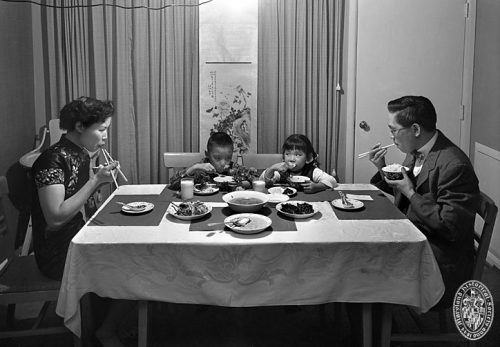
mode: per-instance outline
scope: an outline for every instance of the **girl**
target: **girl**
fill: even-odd
[[[262,173],[260,178],[265,180],[267,187],[279,182],[287,182],[289,177],[297,175],[306,176],[311,180],[301,185],[305,193],[313,193],[336,187],[337,183],[336,179],[332,176],[319,169],[319,164],[317,160],[317,156],[310,141],[305,135],[299,134],[293,134],[286,139],[282,147],[283,162],[275,164],[268,168]]]

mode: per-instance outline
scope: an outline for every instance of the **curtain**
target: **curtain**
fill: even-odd
[[[32,13],[39,14],[39,26],[33,29],[41,31],[41,52],[36,52],[35,73],[43,82],[43,99],[39,107],[44,107],[47,120],[57,117],[58,111],[68,102],[80,96],[90,96],[114,101],[116,109],[108,140],[111,154],[120,162],[122,169],[131,183],[165,183],[166,171],[163,165],[162,153],[166,151],[199,152],[199,104],[198,7],[171,7],[160,10],[143,9],[127,10],[115,7],[102,7],[67,9],[42,8]],[[258,152],[265,153],[279,152],[286,137],[293,133],[303,133],[309,137],[320,156],[321,168],[329,172],[337,166],[339,130],[339,95],[334,88],[340,81],[340,53],[341,22],[337,19],[342,11],[343,0],[259,0]],[[170,4],[197,5],[197,0],[168,0],[120,1],[66,0],[65,5],[89,5],[95,3],[118,4],[126,6],[143,5],[158,7]]]
[[[129,10],[108,6],[93,7],[65,9],[43,8],[39,11],[43,53],[38,54],[42,59],[43,71],[35,71],[44,81],[44,102],[47,121],[57,117],[58,111],[68,102],[80,96],[87,96],[112,100],[116,106],[108,141],[111,154],[120,161],[121,167],[131,183],[165,183],[166,173],[163,164],[162,153],[166,151],[199,151],[198,54],[198,8],[177,6],[160,10],[144,9]],[[198,0],[150,1],[119,1],[103,0],[98,3],[117,4],[125,6],[144,5],[157,8],[172,3],[190,5],[198,5]],[[62,2],[65,6],[88,5],[98,2],[90,0],[71,0]]]
[[[340,92],[335,90],[340,81],[340,55],[341,49],[343,0],[259,0],[259,23],[258,122],[258,151],[264,153],[281,151],[281,145],[288,136],[294,133],[301,133],[307,135],[319,155],[320,167],[328,172],[337,167],[339,136],[339,118]]]

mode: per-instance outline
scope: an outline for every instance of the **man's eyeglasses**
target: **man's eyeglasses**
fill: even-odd
[[[389,130],[392,136],[396,136],[400,130],[409,128],[407,127],[403,127],[395,129],[389,128]]]

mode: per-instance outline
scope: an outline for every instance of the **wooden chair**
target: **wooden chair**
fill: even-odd
[[[165,152],[163,155],[164,165],[167,169],[167,182],[169,182],[170,176],[170,170],[174,171],[184,168],[189,167],[196,163],[200,162],[205,156],[205,153],[193,152]]]
[[[391,309],[385,305],[383,312],[382,336],[386,337],[390,336],[390,341],[399,342],[467,342],[472,346],[473,341],[467,341],[458,331],[448,332],[447,323],[449,309],[443,309],[436,312],[439,316],[439,321],[440,333],[425,333],[419,318],[417,314],[412,310],[408,309],[417,326],[422,333],[415,333],[411,334],[397,333],[391,335],[392,315]],[[493,232],[498,209],[493,200],[481,191],[481,197],[480,206],[477,215],[480,216],[484,223],[481,232],[475,231],[474,239],[477,244],[475,251],[475,257],[471,279],[481,281],[488,251]],[[390,344],[387,341],[382,341],[382,346]]]
[[[62,325],[54,327],[40,327],[51,302],[57,301],[59,293],[60,282],[55,280],[50,279],[41,274],[38,268],[33,254],[28,255],[29,246],[25,245],[20,255],[15,255],[7,260],[0,272],[0,305],[7,305],[7,328],[0,331],[0,339],[16,337],[68,333],[69,331]],[[35,302],[44,302],[43,306],[38,316],[30,329],[23,329],[15,330],[14,318],[15,312],[15,305],[21,303],[33,303]],[[8,228],[7,220],[4,207],[8,192],[7,180],[4,176],[0,176],[0,229]],[[27,234],[25,244],[31,242],[31,234]]]
[[[275,164],[283,161],[283,156],[279,153],[273,153],[271,154],[244,154],[242,157],[243,161],[243,165],[248,168],[253,167],[258,170],[261,171]]]

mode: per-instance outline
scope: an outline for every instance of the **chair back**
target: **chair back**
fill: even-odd
[[[260,171],[261,171],[275,164],[283,161],[283,157],[281,153],[260,154],[244,154],[242,158],[243,160],[243,165],[248,168],[252,167]]]
[[[61,139],[62,134],[66,133],[66,131],[61,129],[59,126],[59,119],[53,119],[49,120],[49,127],[50,145],[52,145],[59,141],[60,137]]]
[[[205,153],[195,152],[165,152],[163,155],[164,166],[167,168],[167,183],[170,179],[170,170],[174,171],[174,172],[184,168],[189,167],[196,163],[200,162],[205,156]]]
[[[481,232],[475,231],[474,238],[478,245],[476,251],[473,272],[472,279],[481,281],[481,279],[489,247],[493,232],[498,209],[493,200],[483,192],[481,192],[481,197],[480,206],[477,214],[483,219],[484,223]]]

